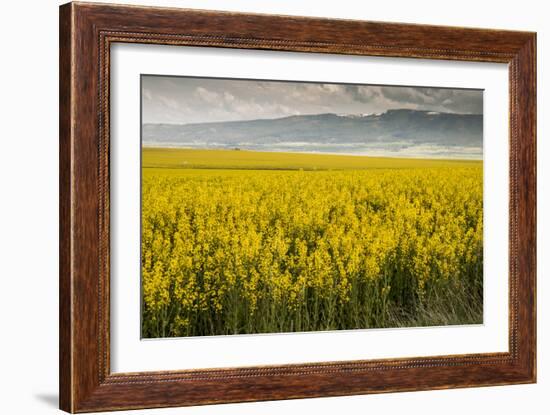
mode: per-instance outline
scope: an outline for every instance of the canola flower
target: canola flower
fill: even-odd
[[[325,171],[221,170],[183,169],[179,170],[144,169],[142,188],[142,336],[147,337],[189,336],[458,324],[482,323],[483,247],[482,166],[446,167]]]

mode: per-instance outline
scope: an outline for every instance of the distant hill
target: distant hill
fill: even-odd
[[[143,124],[143,138],[144,145],[214,148],[237,148],[269,151],[273,150],[331,152],[353,152],[357,149],[372,148],[397,148],[421,146],[476,148],[481,152],[483,132],[483,116],[478,114],[460,114],[402,109],[397,109],[378,114],[334,114],[300,115],[274,119],[262,119],[243,121],[185,124]]]

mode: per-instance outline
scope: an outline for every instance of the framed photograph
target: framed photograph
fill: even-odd
[[[97,4],[69,3],[60,7],[60,407],[68,413],[527,383],[536,382],[536,107],[536,34],[524,32]]]

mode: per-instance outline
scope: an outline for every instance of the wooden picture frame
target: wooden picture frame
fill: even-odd
[[[311,18],[97,4],[69,3],[60,7],[60,404],[60,408],[69,412],[83,412],[344,395],[526,383],[536,380],[536,34],[524,32]],[[109,92],[110,46],[117,42],[288,51],[505,63],[509,65],[510,220],[509,311],[509,352],[395,359],[294,364],[276,366],[135,373],[110,373],[109,300]]]

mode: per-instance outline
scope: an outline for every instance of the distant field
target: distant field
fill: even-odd
[[[429,160],[264,152],[144,148],[142,155],[142,336],[146,338],[263,333],[466,324],[483,323],[483,167],[481,161]]]
[[[458,167],[482,167],[482,161],[457,160],[413,159],[334,155],[289,153],[275,152],[257,152],[241,150],[212,150],[149,148],[145,147],[142,151],[142,168],[200,169],[234,169],[267,170],[353,170],[388,168],[398,169],[409,168]]]

